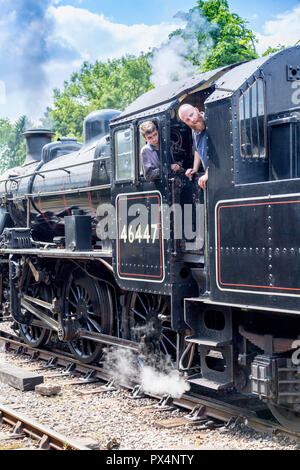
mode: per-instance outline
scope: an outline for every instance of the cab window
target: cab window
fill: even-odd
[[[141,131],[140,126],[144,123],[150,123],[155,126],[158,133],[158,137],[159,145],[161,148],[159,125],[158,121],[155,119],[147,119],[139,122],[137,127],[138,141],[138,152],[139,174],[140,179],[146,179],[149,181],[153,181],[159,179],[161,172],[159,171],[159,175],[152,177],[148,174],[148,177],[145,177],[145,171],[142,152],[143,148],[147,143]],[[161,152],[160,148],[157,151],[159,163],[159,170],[161,169]],[[153,170],[156,168],[154,167],[151,169]]]
[[[240,151],[242,158],[266,158],[266,137],[265,110],[264,83],[262,79],[258,79],[254,84],[250,86],[240,98],[239,107],[240,135]]]
[[[119,181],[130,180],[134,179],[135,174],[134,159],[134,145],[133,132],[132,128],[127,128],[115,132],[115,160],[116,164],[115,166],[116,180]]]

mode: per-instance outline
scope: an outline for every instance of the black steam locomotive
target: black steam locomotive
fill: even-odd
[[[150,91],[139,98],[124,111],[106,110],[93,113],[85,119],[83,146],[70,138],[51,143],[51,132],[44,130],[29,131],[24,135],[27,140],[27,157],[23,166],[5,172],[0,181],[1,206],[0,211],[1,250],[0,298],[3,318],[10,314],[25,341],[36,347],[43,345],[54,335],[62,342],[67,343],[75,357],[84,362],[98,361],[106,344],[139,351],[141,347],[169,357],[195,388],[216,390],[235,389],[243,393],[251,393],[265,401],[280,422],[300,433],[300,379],[298,349],[300,342],[300,247],[297,224],[300,219],[300,46],[249,62],[224,67]],[[184,170],[192,166],[193,146],[190,129],[178,119],[178,108],[181,103],[191,103],[206,112],[209,178],[207,191],[200,190],[196,178],[191,182],[186,178]],[[159,130],[161,166],[159,179],[146,182],[140,155],[143,140],[139,132],[140,123],[147,120],[155,122]],[[170,165],[173,158],[182,164],[182,173],[172,173]]]

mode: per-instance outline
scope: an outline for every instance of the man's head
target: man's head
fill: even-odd
[[[204,113],[200,112],[197,108],[189,104],[184,104],[182,105],[181,105],[178,111],[179,118],[192,129],[196,131],[203,131],[205,128],[205,122]]]
[[[147,122],[143,122],[140,126],[139,129],[145,140],[145,141],[149,143],[155,147],[157,147],[159,143],[159,137],[157,128],[154,122],[150,121],[145,121]]]

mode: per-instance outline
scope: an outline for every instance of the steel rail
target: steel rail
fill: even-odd
[[[47,427],[37,422],[21,413],[17,413],[8,407],[0,403],[0,422],[8,424],[13,427],[18,426],[18,433],[25,434],[29,437],[40,442],[40,449],[55,450],[91,450],[91,449]]]
[[[174,398],[172,402],[175,406],[191,411],[200,406],[202,407],[201,419],[212,418],[226,422],[231,418],[241,418],[250,427],[256,431],[263,433],[266,432],[280,432],[290,437],[295,437],[299,438],[299,434],[287,429],[272,421],[258,417],[255,411],[230,403],[230,397],[228,402],[206,396],[192,393],[185,393],[179,398]],[[0,330],[0,342],[6,344],[6,349],[17,350],[21,348],[21,352],[25,354],[33,354],[35,358],[47,361],[52,360],[53,365],[65,367],[73,374],[84,374],[88,377],[102,381],[109,382],[112,378],[109,372],[100,367],[92,365],[84,364],[70,356],[51,350],[33,348],[22,342],[18,338],[8,334]],[[139,384],[133,381],[130,383],[119,383],[121,387],[131,390]],[[146,396],[156,399],[161,400],[163,396],[146,392]],[[238,398],[242,401],[248,398],[242,395]]]

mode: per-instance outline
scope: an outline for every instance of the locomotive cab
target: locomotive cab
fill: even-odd
[[[180,312],[186,296],[203,294],[207,289],[205,269],[205,242],[207,238],[205,220],[205,195],[198,185],[198,179],[201,173],[191,182],[185,175],[185,171],[193,166],[194,154],[191,131],[178,117],[178,107],[184,103],[190,103],[205,111],[205,101],[214,89],[213,82],[231,67],[226,67],[147,92],[139,98],[111,123],[112,163],[112,203],[116,209],[116,239],[113,246],[113,265],[118,284],[123,289],[135,291],[148,291],[156,294],[169,295],[171,299],[171,324],[174,329],[181,329],[186,327]],[[141,156],[141,150],[145,143],[140,131],[140,125],[146,121],[151,121],[156,125],[159,135],[159,157],[160,164],[158,177],[151,181],[145,178]],[[177,172],[172,171],[171,166],[175,161],[181,165],[181,171]]]

